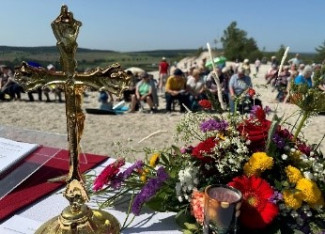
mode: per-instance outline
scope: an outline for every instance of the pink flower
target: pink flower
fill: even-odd
[[[95,191],[97,191],[103,188],[104,186],[105,185],[109,183],[111,179],[115,177],[119,172],[120,171],[119,168],[125,164],[125,159],[123,158],[119,158],[114,162],[108,165],[97,177],[94,182],[93,189]]]
[[[191,202],[191,213],[199,224],[203,225],[204,217],[204,193],[199,191],[195,189],[196,190],[193,190]]]

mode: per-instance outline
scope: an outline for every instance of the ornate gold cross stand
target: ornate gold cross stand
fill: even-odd
[[[126,89],[130,78],[127,75],[118,64],[114,64],[104,69],[98,68],[86,73],[76,73],[77,63],[75,59],[75,55],[78,45],[76,41],[81,23],[73,18],[73,14],[69,12],[67,6],[63,5],[59,16],[51,24],[54,34],[57,40],[57,44],[60,54],[60,62],[64,71],[54,72],[48,71],[43,68],[37,68],[30,66],[25,62],[15,71],[15,79],[27,90],[31,90],[43,86],[54,84],[61,86],[65,91],[67,126],[67,132],[69,148],[70,165],[68,174],[66,178],[67,185],[64,194],[70,205],[64,209],[60,215],[53,218],[41,226],[35,233],[43,234],[93,233],[119,233],[120,225],[116,218],[107,212],[100,210],[93,210],[84,204],[89,200],[89,198],[84,186],[84,182],[79,170],[79,145],[83,131],[85,118],[81,106],[83,90],[85,86],[90,86],[98,89],[103,87],[108,91],[116,95],[121,95],[122,91]]]

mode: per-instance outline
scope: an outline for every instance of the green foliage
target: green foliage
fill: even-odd
[[[280,62],[281,62],[281,61],[286,49],[284,45],[281,45],[279,49],[278,50],[275,55],[277,60]]]
[[[316,58],[315,56],[315,60],[319,63],[322,63],[320,62],[324,61],[325,57],[325,39],[323,43],[323,44],[319,46],[316,48],[315,49],[317,53]]]
[[[221,38],[221,41],[223,46],[225,58],[226,56],[228,60],[232,60],[238,59],[242,61],[243,59],[247,58],[253,61],[258,57],[262,58],[262,54],[259,50],[256,43],[255,39],[247,37],[247,32],[238,28],[237,27],[237,23],[238,22],[234,21],[224,30],[224,34]]]

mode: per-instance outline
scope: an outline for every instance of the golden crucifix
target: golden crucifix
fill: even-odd
[[[85,86],[89,86],[97,88],[105,88],[107,91],[120,96],[122,91],[126,89],[130,78],[121,68],[119,64],[114,64],[104,69],[98,68],[86,73],[76,73],[77,63],[75,59],[76,50],[78,45],[76,41],[81,23],[73,18],[73,14],[69,12],[67,6],[63,5],[59,16],[51,24],[54,34],[57,40],[57,44],[60,54],[60,62],[62,66],[62,71],[55,72],[40,68],[33,67],[24,62],[21,67],[17,68],[15,72],[15,79],[27,90],[31,90],[43,86],[54,84],[63,87],[65,92],[68,142],[69,148],[70,165],[68,175],[66,179],[67,185],[64,195],[69,201],[70,206],[63,210],[60,216],[54,218],[43,225],[37,233],[74,233],[77,231],[79,233],[117,233],[116,228],[116,219],[104,211],[90,210],[84,203],[89,200],[79,169],[79,146],[84,126],[85,116],[81,108],[82,96]]]

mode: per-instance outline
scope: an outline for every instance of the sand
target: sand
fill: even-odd
[[[182,117],[181,113],[166,114],[162,111],[165,107],[163,98],[161,97],[159,109],[161,113],[152,114],[146,113],[128,113],[120,115],[100,115],[86,114],[85,127],[81,143],[83,152],[112,156],[113,157],[126,156],[128,161],[133,161],[140,158],[145,158],[146,155],[143,149],[149,147],[153,149],[161,149],[175,143],[173,136],[175,132],[175,127]],[[0,102],[1,113],[0,116],[0,136],[2,126],[14,129],[32,130],[36,134],[48,133],[58,135],[64,135],[66,131],[65,105],[62,103],[54,102],[48,103],[44,102],[27,102],[28,98],[26,94],[22,94],[22,101]],[[272,92],[272,88],[265,85],[264,75],[268,69],[270,65],[262,65],[256,78],[252,78],[254,86],[264,105],[270,106],[272,110],[276,110],[277,115],[287,117],[293,115],[288,121],[294,123],[298,117],[297,112],[298,108],[292,104],[275,103],[276,92]],[[304,135],[310,144],[318,144],[320,140],[325,133],[325,116],[317,115],[309,119],[308,124],[303,130]],[[88,92],[89,96],[84,99],[83,108],[96,108],[100,105],[97,100],[98,96],[98,92]],[[321,143],[320,149],[325,153],[325,143]],[[255,71],[253,65],[250,66],[254,74]],[[157,72],[154,72],[155,78],[157,78]],[[64,148],[65,141],[63,145],[57,145]],[[150,134],[154,135],[146,139]],[[50,98],[54,99],[54,95]]]

